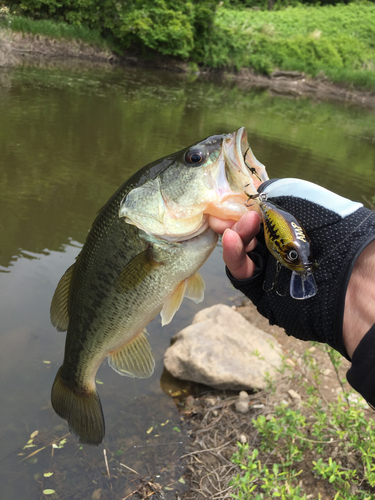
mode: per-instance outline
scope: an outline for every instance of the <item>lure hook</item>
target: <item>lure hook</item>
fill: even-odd
[[[254,167],[251,167],[246,160],[246,157],[247,153],[250,149],[250,147],[248,147],[245,152],[244,155],[243,159],[246,166],[250,171],[252,175],[253,175],[261,182],[263,182],[261,178]]]
[[[284,297],[286,296],[286,292],[283,294],[280,293],[277,289],[277,281],[282,268],[282,267],[281,263],[277,261],[276,264],[276,271],[274,279],[272,284],[270,288],[268,289],[265,288],[265,282],[263,282],[263,287],[262,285],[263,290],[267,293],[272,291],[274,290],[280,297]]]
[[[252,194],[249,194],[245,191],[244,191],[247,197],[248,195],[248,201],[247,199],[244,206],[249,207],[254,205],[251,203],[249,203],[249,200],[252,200],[260,197],[260,195],[259,193],[251,195]],[[245,188],[250,184],[248,184],[244,186]]]

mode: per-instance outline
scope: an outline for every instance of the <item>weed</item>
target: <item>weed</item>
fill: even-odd
[[[33,20],[25,17],[8,15],[5,19],[0,17],[0,27],[6,27],[18,32],[42,35],[55,39],[79,40],[87,43],[101,47],[107,47],[108,45],[101,36],[99,31],[83,26],[72,25],[65,22],[58,22],[50,20]]]
[[[334,490],[336,500],[373,499],[375,483],[375,421],[365,417],[364,411],[367,406],[357,394],[342,390],[333,403],[326,402],[320,393],[321,376],[319,367],[310,350],[306,350],[303,360],[310,373],[310,382],[304,383],[307,397],[302,401],[297,409],[292,409],[288,403],[283,402],[276,406],[273,414],[267,416],[261,415],[252,421],[261,439],[258,448],[250,450],[248,445],[238,444],[238,452],[233,455],[232,462],[242,470],[231,482],[235,492],[231,496],[238,500],[280,497],[287,500],[307,499],[299,476],[307,466],[313,472],[316,478],[324,482]],[[323,349],[329,357],[337,377],[342,385],[339,374],[341,358],[333,349],[326,346],[317,348]],[[292,372],[297,385],[302,383],[301,375]],[[284,370],[294,370],[291,366],[285,363]]]

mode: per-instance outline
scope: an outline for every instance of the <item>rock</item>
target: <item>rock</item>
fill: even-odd
[[[239,437],[239,439],[240,443],[245,444],[247,442],[247,438],[245,434],[241,434]]]
[[[299,393],[292,389],[291,389],[287,391],[289,392],[288,393],[291,398],[297,400],[301,400],[301,395]]]
[[[248,393],[245,391],[240,391],[238,399],[235,403],[235,409],[240,413],[247,413],[249,410],[249,401],[250,401]]]
[[[281,350],[280,346],[275,338],[252,325],[242,315],[225,305],[219,304],[203,310],[196,314],[192,324],[175,335],[172,340],[172,344],[167,350],[164,357],[164,363],[167,370],[177,378],[204,384],[215,388],[239,390],[246,389],[262,389],[266,387],[265,377],[267,373],[272,377],[277,376],[277,368],[281,367]]]

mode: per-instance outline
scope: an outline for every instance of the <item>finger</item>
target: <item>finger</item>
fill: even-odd
[[[223,259],[233,277],[237,279],[245,279],[251,277],[254,271],[256,266],[246,254],[246,248],[239,234],[235,231],[229,228],[224,233],[222,238],[223,252]]]
[[[209,225],[215,232],[222,235],[227,228],[230,228],[237,222],[233,220],[223,220],[218,218],[214,216],[209,216],[208,223],[209,221]]]
[[[255,238],[258,233],[260,229],[260,218],[257,212],[253,211],[249,211],[231,228],[238,233],[243,242],[246,252],[248,252],[254,249],[256,245],[256,240]]]

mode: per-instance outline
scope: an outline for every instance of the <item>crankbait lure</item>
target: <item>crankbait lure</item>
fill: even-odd
[[[290,295],[295,299],[303,300],[312,297],[316,294],[317,290],[313,272],[317,265],[313,260],[310,241],[306,233],[300,223],[289,213],[285,211],[275,204],[267,200],[266,194],[260,194],[250,195],[246,193],[248,198],[245,206],[250,206],[249,200],[256,200],[259,206],[262,215],[264,227],[265,241],[268,249],[277,260],[277,268],[274,281],[270,290],[276,290],[277,278],[283,265],[292,271],[292,275],[290,285]]]

